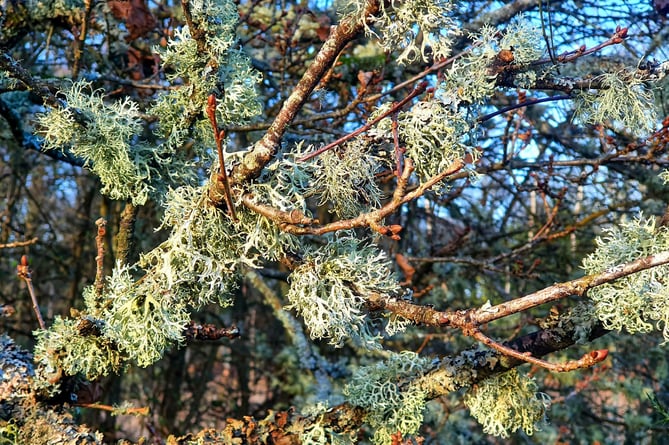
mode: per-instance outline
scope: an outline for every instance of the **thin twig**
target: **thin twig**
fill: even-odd
[[[72,79],[77,79],[81,68],[81,58],[88,32],[89,26],[89,22],[91,18],[92,4],[92,0],[83,0],[84,6],[84,16],[81,25],[81,30],[78,36],[76,36],[74,44],[74,58],[72,72]]]
[[[222,186],[224,194],[224,199],[233,221],[238,221],[235,210],[224,160],[224,152],[222,146],[225,135],[225,130],[218,128],[216,113],[216,104],[217,100],[215,95],[211,94],[208,99],[207,114],[209,118],[215,138],[219,161],[219,172],[217,176],[217,180]],[[219,187],[215,187],[212,191],[220,189]]]
[[[608,354],[608,350],[598,350],[587,353],[578,360],[572,360],[561,363],[552,363],[542,359],[533,356],[528,352],[520,352],[496,341],[485,335],[477,328],[468,331],[462,330],[465,334],[470,336],[489,347],[496,350],[504,355],[512,357],[538,366],[554,372],[567,372],[579,369],[591,367],[605,359]]]
[[[282,106],[274,121],[261,140],[256,143],[251,151],[245,155],[241,163],[234,168],[231,174],[231,184],[239,184],[258,176],[264,167],[275,155],[288,126],[294,119],[323,77],[331,69],[332,65],[340,53],[364,28],[364,21],[358,18],[346,17],[337,25],[332,27],[329,37],[323,44],[315,58]],[[377,12],[380,4],[379,0],[367,0],[364,7],[363,16],[366,20]]]
[[[0,249],[7,249],[28,246],[37,243],[39,239],[35,237],[30,240],[24,241],[18,241],[9,243],[1,244],[0,245]]]
[[[403,99],[399,102],[395,104],[388,110],[375,118],[356,130],[343,136],[335,141],[321,148],[298,159],[299,162],[303,162],[313,158],[367,131],[383,119],[390,115],[396,113],[406,105],[410,101],[427,90],[428,83],[424,81],[417,86]]]
[[[75,406],[105,411],[123,415],[132,415],[149,416],[149,407],[134,407],[122,408],[96,403],[74,403]]]
[[[477,122],[481,123],[491,119],[499,115],[519,108],[531,106],[546,102],[564,100],[568,100],[572,97],[568,95],[557,95],[543,98],[526,101],[516,104],[505,107],[496,111],[492,113],[487,114],[476,119]]]
[[[116,250],[116,260],[122,264],[128,263],[128,258],[133,246],[133,236],[138,209],[131,202],[127,202],[121,214],[118,232],[115,238]]]
[[[17,265],[17,273],[18,277],[24,280],[27,286],[32,302],[32,306],[38,320],[39,325],[42,330],[46,329],[45,323],[44,323],[37,300],[32,283],[31,272],[28,263],[28,259],[26,255],[23,255],[19,265]]]

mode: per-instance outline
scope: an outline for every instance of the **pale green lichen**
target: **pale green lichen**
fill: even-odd
[[[388,4],[381,2],[380,7],[380,12],[370,20],[363,14],[366,3],[361,1],[354,0],[349,2],[344,8],[364,21],[365,27],[368,34],[378,36],[381,47],[388,52],[396,51],[400,52],[396,60],[399,64],[410,63],[420,60],[426,61],[431,58],[437,60],[447,57],[450,53],[454,37],[460,34],[460,28],[457,23],[452,17],[452,12],[455,6],[451,0],[439,0],[435,1],[421,0],[406,2],[392,2]]]
[[[387,445],[394,443],[392,436],[398,432],[403,436],[416,434],[422,423],[427,394],[419,386],[411,383],[416,379],[422,376],[430,367],[431,359],[423,358],[412,352],[405,351],[400,353],[393,353],[385,360],[372,365],[363,367],[357,370],[345,388],[344,393],[348,398],[349,403],[365,408],[367,412],[365,420],[374,430],[373,442],[378,445]]]
[[[34,332],[37,342],[34,353],[36,363],[49,369],[54,370],[62,369],[67,375],[83,374],[89,381],[119,370],[121,366],[121,356],[115,346],[108,338],[101,336],[99,332],[85,332],[81,327],[84,322],[90,323],[93,327],[97,321],[85,319],[81,320],[67,319],[57,316],[48,330],[41,330]]]
[[[374,348],[378,347],[377,336],[372,334],[368,325],[364,308],[365,295],[371,292],[380,293],[385,295],[395,292],[398,288],[384,253],[351,237],[343,236],[331,239],[327,245],[317,249],[305,252],[303,263],[294,270],[290,277],[290,289],[287,295],[289,303],[286,309],[295,309],[303,318],[312,339],[328,338],[333,345],[341,346],[345,338],[352,337],[364,346]]]
[[[314,172],[312,184],[307,191],[308,194],[315,194],[320,196],[320,205],[328,205],[331,211],[341,218],[351,218],[361,213],[380,206],[382,194],[376,182],[375,174],[381,170],[381,160],[369,152],[369,145],[360,138],[356,138],[340,149],[335,149],[327,151],[318,157],[313,168]]]
[[[457,161],[464,161],[468,156],[473,163],[478,159],[480,152],[465,144],[471,129],[463,111],[458,110],[442,96],[438,100],[419,102],[409,110],[400,112],[397,117],[397,132],[400,145],[404,147],[404,156],[412,160],[418,178],[422,181],[426,181],[436,175],[455,167]],[[375,149],[386,153],[387,158],[391,157],[394,144],[391,117],[383,119],[373,128],[368,131],[370,147],[365,150],[371,152]],[[390,104],[383,104],[371,115],[370,120],[388,111]],[[440,191],[441,185],[437,184],[435,190]],[[385,160],[389,164],[395,161]],[[383,162],[379,156],[378,163]]]
[[[659,174],[659,178],[663,183],[665,185],[669,184],[669,170],[664,170]]]
[[[610,123],[615,128],[625,128],[637,135],[643,135],[653,131],[657,119],[653,94],[648,85],[636,75],[634,71],[623,70],[618,72],[602,74],[593,79],[599,83],[597,90],[585,90],[575,93],[575,110],[574,119],[585,123],[594,124]]]
[[[220,125],[242,124],[261,113],[261,107],[256,87],[262,76],[250,66],[250,61],[241,49],[235,47],[236,37],[235,30],[238,19],[237,7],[233,2],[226,0],[198,1],[188,3],[194,23],[204,32],[205,51],[201,50],[187,26],[175,30],[174,37],[169,39],[166,48],[155,48],[161,57],[162,65],[170,67],[171,71],[166,77],[173,83],[184,83],[181,87],[170,91],[159,98],[152,112],[160,118],[157,132],[169,147],[175,148],[183,144],[190,135],[191,127],[196,128],[199,136],[211,142],[211,127],[205,112],[209,95],[213,93],[218,97],[216,109]],[[202,152],[206,147],[196,144],[195,149]]]
[[[68,148],[73,155],[82,158],[95,174],[100,177],[103,186],[101,193],[109,195],[113,199],[131,199],[134,204],[140,205],[146,202],[152,188],[149,182],[151,173],[149,149],[141,144],[137,139],[142,130],[142,125],[137,104],[127,99],[108,104],[104,102],[102,92],[92,90],[91,84],[85,81],[77,81],[64,91],[67,108],[56,108],[39,117],[45,150]]]
[[[297,162],[302,153],[301,144],[290,153],[281,154],[264,169],[259,179],[248,186],[249,195],[257,202],[287,212],[297,211],[306,216],[312,216],[306,201],[306,194],[312,177],[311,163]],[[266,217],[253,212],[241,210],[239,228],[246,234],[242,248],[246,252],[256,251],[260,258],[272,260],[277,260],[289,253],[293,253],[301,250],[301,241],[298,237],[280,229],[275,223]]]
[[[588,291],[588,296],[595,304],[595,314],[607,329],[618,330],[624,328],[630,333],[647,333],[655,328],[662,331],[665,342],[669,340],[669,288],[665,278],[669,272],[669,266],[660,266],[645,270],[593,288]],[[669,250],[669,229],[665,227],[656,227],[654,218],[645,219],[640,217],[616,227],[605,229],[605,235],[596,239],[597,249],[583,260],[583,267],[589,275],[614,270],[622,264],[665,251]]]
[[[158,287],[150,275],[136,284],[126,267],[118,265],[108,279],[105,296],[106,302],[103,314],[104,324],[101,330],[104,336],[115,344],[127,359],[135,361],[139,366],[148,366],[161,358],[168,347],[182,341],[185,328],[190,319],[184,302],[173,297],[168,289]]]
[[[499,48],[505,50],[511,50],[515,59],[512,61],[516,64],[525,64],[539,59],[543,53],[543,42],[541,30],[524,16],[523,14],[519,14],[511,19],[510,23],[504,31],[502,37],[499,41]]]
[[[496,29],[489,26],[483,26],[479,32],[470,36],[473,40],[471,50],[464,56],[454,61],[451,67],[446,73],[444,81],[438,88],[454,92],[458,102],[463,101],[475,104],[481,103],[486,99],[491,96],[495,88],[496,74],[490,73],[489,67],[499,52],[498,40],[498,33]]]
[[[533,379],[521,375],[514,369],[480,382],[466,393],[464,397],[464,403],[470,410],[471,414],[482,426],[485,433],[505,438],[520,429],[530,436],[537,429],[536,423],[544,419],[546,410],[550,404],[548,396],[541,393],[537,394],[537,388]]]
[[[169,292],[177,302],[198,307],[214,302],[224,306],[229,304],[229,295],[236,286],[238,268],[240,264],[254,265],[254,261],[241,253],[240,249],[244,234],[235,231],[229,218],[225,212],[210,205],[207,192],[209,186],[199,187],[184,186],[171,191],[167,195],[163,226],[171,228],[170,236],[161,246],[142,256],[139,265],[151,273],[151,282],[155,289],[146,289],[150,292]]]
[[[444,94],[448,96],[455,96],[457,100],[477,104],[482,103],[492,95],[495,88],[497,73],[490,70],[502,50],[512,51],[513,57],[513,64],[518,65],[526,64],[541,57],[543,50],[540,31],[528,20],[521,15],[513,18],[506,30],[501,31],[489,26],[483,26],[478,33],[471,35],[472,41],[471,49],[461,58],[454,61],[452,67],[447,71],[444,83],[438,88],[449,90],[455,93]],[[516,74],[521,77],[517,80],[518,86],[529,86],[537,76],[531,72],[521,73]]]
[[[466,154],[470,154],[475,160],[478,156],[478,152],[468,147],[462,142],[470,128],[464,116],[459,112],[455,112],[450,108],[437,101],[420,102],[407,112],[401,112],[398,117],[400,139],[406,146],[405,155],[414,161],[415,170],[421,180],[424,181],[439,173],[452,167],[455,161],[463,160]]]

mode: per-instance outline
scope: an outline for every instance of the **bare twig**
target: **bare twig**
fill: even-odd
[[[508,106],[496,111],[479,117],[476,120],[481,123],[491,119],[499,115],[516,109],[535,105],[546,102],[554,101],[567,100],[571,99],[571,96],[567,95],[557,95],[543,98],[525,101],[520,103]]]
[[[106,405],[98,403],[74,403],[75,406],[93,409],[110,412],[123,415],[132,415],[149,416],[149,407],[136,407],[120,408],[109,405]]]
[[[75,34],[74,51],[74,57],[72,71],[72,79],[77,79],[81,68],[81,58],[88,32],[89,26],[89,22],[91,18],[91,13],[93,4],[91,0],[84,0],[84,14],[81,25],[81,29],[78,35]]]
[[[216,195],[211,195],[222,188],[224,193],[224,199],[233,221],[237,221],[236,214],[229,183],[224,160],[224,152],[222,146],[225,135],[225,130],[218,128],[216,113],[216,104],[217,100],[215,95],[211,94],[208,99],[207,113],[214,133],[217,149],[219,161],[219,172],[217,176],[217,182],[220,186],[210,188],[210,197],[213,201],[217,202]]]
[[[321,148],[298,159],[299,162],[303,162],[313,158],[367,131],[383,119],[390,115],[397,113],[401,109],[410,101],[427,90],[428,82],[422,82],[417,86],[401,101],[395,104],[388,110],[354,131]]]
[[[33,309],[35,313],[38,320],[39,325],[41,329],[46,329],[46,327],[39,308],[37,300],[32,283],[31,272],[28,263],[28,259],[26,255],[22,255],[20,263],[17,266],[17,274],[19,278],[23,279],[27,286],[32,302]]]
[[[622,43],[628,36],[628,27],[623,27],[617,26],[613,35],[607,40],[589,49],[584,45],[573,51],[563,53],[557,57],[557,63],[566,63],[571,62],[579,58],[596,52],[606,47]],[[550,58],[548,59],[542,59],[530,64],[532,65],[539,65],[553,62]]]
[[[128,257],[133,245],[133,235],[137,214],[138,208],[130,202],[127,202],[121,214],[118,232],[115,239],[116,249],[116,259],[122,264],[128,263]]]
[[[496,350],[504,355],[512,357],[525,362],[530,363],[554,372],[568,372],[578,369],[590,367],[604,360],[608,354],[608,350],[597,350],[587,353],[578,360],[572,360],[561,363],[552,363],[542,359],[533,356],[528,352],[520,352],[510,347],[500,343],[483,334],[478,328],[469,331],[464,330],[465,334],[471,336],[482,343],[491,348]]]

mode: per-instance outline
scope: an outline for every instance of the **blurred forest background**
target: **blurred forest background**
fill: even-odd
[[[513,108],[514,104],[566,93],[550,86],[522,89],[500,77],[495,95],[481,105],[475,143],[482,155],[474,167],[478,178],[459,172],[440,193],[429,192],[387,218],[385,224],[402,226],[401,240],[380,240],[414,301],[441,309],[463,309],[508,300],[583,274],[581,263],[603,228],[642,214],[662,218],[669,201],[669,190],[657,176],[669,164],[669,91],[666,81],[654,87],[658,118],[655,128],[642,137],[619,126],[575,121],[572,100],[549,100],[532,106]],[[0,77],[0,330],[30,350],[37,324],[26,287],[15,273],[22,254],[29,258],[34,288],[46,323],[83,305],[82,290],[96,278],[96,219],[107,219],[104,271],[108,275],[121,254],[131,263],[166,238],[167,232],[158,230],[163,209],[158,201],[139,206],[102,196],[99,179],[82,166],[81,160],[57,151],[42,152],[35,115],[45,111],[41,96]],[[152,438],[224,427],[227,418],[264,417],[271,411],[313,403],[314,375],[302,368],[292,339],[277,315],[285,303],[288,269],[277,261],[242,280],[230,309],[205,308],[192,316],[195,322],[240,329],[239,338],[196,342],[169,351],[162,360],[147,368],[132,366],[119,375],[104,377],[93,388],[107,406],[125,402],[152,410],[148,416],[114,416],[96,409],[77,408],[76,417],[106,434],[106,440]],[[185,21],[180,2],[147,0],[4,1],[0,5],[0,49],[20,64],[41,87],[55,93],[71,79],[86,78],[110,100],[130,97],[144,108],[169,87],[153,47],[162,46]],[[609,349],[609,358],[596,367],[559,375],[525,365],[552,402],[548,424],[532,437],[517,433],[513,443],[669,443],[669,432],[654,404],[669,405],[669,364],[661,336],[611,332],[592,344],[576,346],[551,356],[556,361],[579,356],[593,349]],[[664,1],[483,1],[460,1],[451,13],[464,32],[455,38],[454,55],[472,45],[467,33],[479,31],[485,23],[503,30],[520,13],[537,26],[552,76],[583,83],[603,74],[669,60],[669,7]],[[244,149],[262,137],[316,54],[346,5],[328,0],[240,0],[239,42],[261,74],[262,115],[251,123],[227,128],[229,152]],[[397,54],[383,52],[363,33],[347,46],[285,134],[283,144],[329,142],[365,124],[383,91],[389,100],[401,101],[432,63],[396,64]],[[484,435],[456,393],[431,401],[420,435],[426,443],[510,443]],[[385,349],[414,351],[427,356],[454,355],[476,343],[457,331],[415,326],[383,341]],[[491,324],[487,334],[509,340],[532,331],[573,303],[569,299]],[[324,341],[315,343],[319,353],[342,370],[332,389],[339,392],[354,368],[372,361],[349,344],[334,349]],[[124,213],[135,216],[132,251],[118,253],[116,238]],[[618,27],[628,28],[626,39],[563,64],[558,61],[611,40]],[[323,223],[336,217],[314,199],[313,211]],[[379,184],[388,197],[393,184],[380,171]],[[435,69],[425,78],[432,83],[441,73]],[[146,140],[153,137],[148,115]],[[409,79],[409,87],[393,89]]]

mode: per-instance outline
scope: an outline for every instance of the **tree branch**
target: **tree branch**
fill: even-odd
[[[288,126],[293,120],[321,79],[328,71],[344,47],[362,31],[364,24],[358,17],[348,16],[339,24],[331,29],[330,35],[301,79],[290,96],[285,101],[274,121],[264,136],[233,170],[231,177],[231,184],[239,184],[249,179],[257,177],[266,164],[271,160],[278,150],[282,138]],[[376,13],[379,7],[379,0],[368,0],[362,17],[368,17]]]

